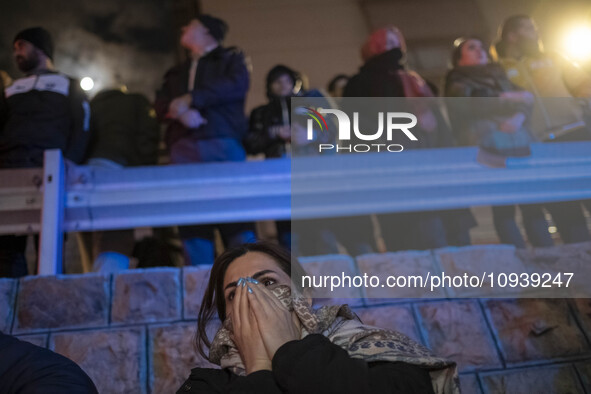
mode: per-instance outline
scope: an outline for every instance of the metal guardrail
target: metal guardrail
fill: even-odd
[[[340,155],[244,162],[204,163],[200,164],[113,169],[85,166],[65,165],[60,151],[46,151],[44,169],[0,170],[0,234],[41,232],[38,274],[61,273],[61,250],[64,231],[88,231],[154,226],[234,222],[277,219],[296,219],[407,211],[446,209],[474,206],[591,199],[591,142],[533,144],[531,157],[508,159],[507,168],[491,169],[476,162],[477,149],[468,147],[410,151],[399,154],[370,154]]]

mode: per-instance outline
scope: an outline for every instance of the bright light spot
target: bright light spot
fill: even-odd
[[[565,36],[564,45],[567,55],[574,60],[586,60],[591,58],[591,27],[587,26],[581,26],[574,28]]]
[[[93,89],[94,85],[94,81],[89,77],[85,77],[81,79],[80,84],[81,88],[86,91],[89,91]]]
[[[549,233],[553,234],[557,232],[557,228],[554,226],[549,226],[548,229]]]

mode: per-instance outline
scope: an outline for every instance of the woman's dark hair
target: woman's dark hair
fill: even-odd
[[[347,75],[343,74],[338,74],[330,80],[327,86],[328,93],[329,92],[333,92],[335,89],[338,82],[343,79],[348,81],[351,78]]]
[[[216,312],[219,321],[224,321],[226,314],[225,299],[223,285],[225,274],[230,264],[238,258],[250,252],[257,252],[266,254],[274,260],[283,272],[295,280],[292,284],[298,292],[302,292],[300,277],[306,274],[296,258],[292,258],[290,251],[276,244],[260,241],[260,242],[244,244],[227,250],[216,258],[210,272],[209,280],[203,298],[198,316],[197,329],[195,344],[198,351],[205,359],[208,359],[208,350],[211,346],[211,342],[208,337],[207,332],[208,326],[212,321]]]
[[[503,57],[506,55],[507,39],[508,35],[516,31],[520,28],[522,21],[531,19],[530,15],[522,14],[517,14],[519,15],[514,15],[506,19],[499,28],[498,35],[497,33],[498,38],[497,42],[493,46],[497,56]]]
[[[268,73],[266,79],[266,94],[269,99],[274,96],[271,90],[272,83],[282,76],[285,75],[289,76],[292,81],[293,85],[293,94],[297,94],[302,87],[302,76],[296,71],[284,65],[279,64],[273,67]]]
[[[456,68],[458,64],[462,57],[462,50],[465,44],[470,40],[476,40],[481,42],[484,48],[485,44],[481,38],[474,36],[467,36],[465,37],[461,37],[454,40],[454,45],[452,51],[451,57],[451,61],[452,67]],[[488,57],[488,51],[487,54]]]

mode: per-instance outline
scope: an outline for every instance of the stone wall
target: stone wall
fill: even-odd
[[[127,271],[110,277],[93,274],[46,277],[32,276],[18,280],[0,279],[0,330],[41,346],[47,347],[74,360],[91,376],[101,393],[174,393],[193,367],[209,365],[195,354],[193,344],[198,308],[209,272],[204,268],[186,267]],[[348,300],[365,323],[399,330],[429,347],[437,354],[458,361],[464,393],[591,393],[591,301],[587,299],[393,299],[367,298]],[[493,264],[514,264],[531,266],[563,256],[572,256],[581,262],[591,264],[591,243],[519,253],[506,246],[489,246],[447,249],[434,252],[405,252],[363,256],[355,260],[345,256],[322,256],[303,259],[304,267],[311,273],[324,273],[329,265],[349,266],[352,272],[364,267],[400,273],[402,269],[410,270],[412,265],[427,267],[432,264],[453,268],[475,259]],[[345,293],[338,295],[345,299],[358,294]]]

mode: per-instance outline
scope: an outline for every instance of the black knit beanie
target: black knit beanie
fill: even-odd
[[[223,41],[227,33],[228,29],[228,25],[222,20],[213,16],[204,14],[197,17],[196,19],[200,21],[209,31],[211,35],[216,41],[221,42]]]
[[[54,48],[53,41],[49,32],[41,27],[32,27],[24,30],[18,33],[14,38],[13,43],[20,39],[24,40],[32,44],[43,52],[51,59],[53,59],[53,54]]]

